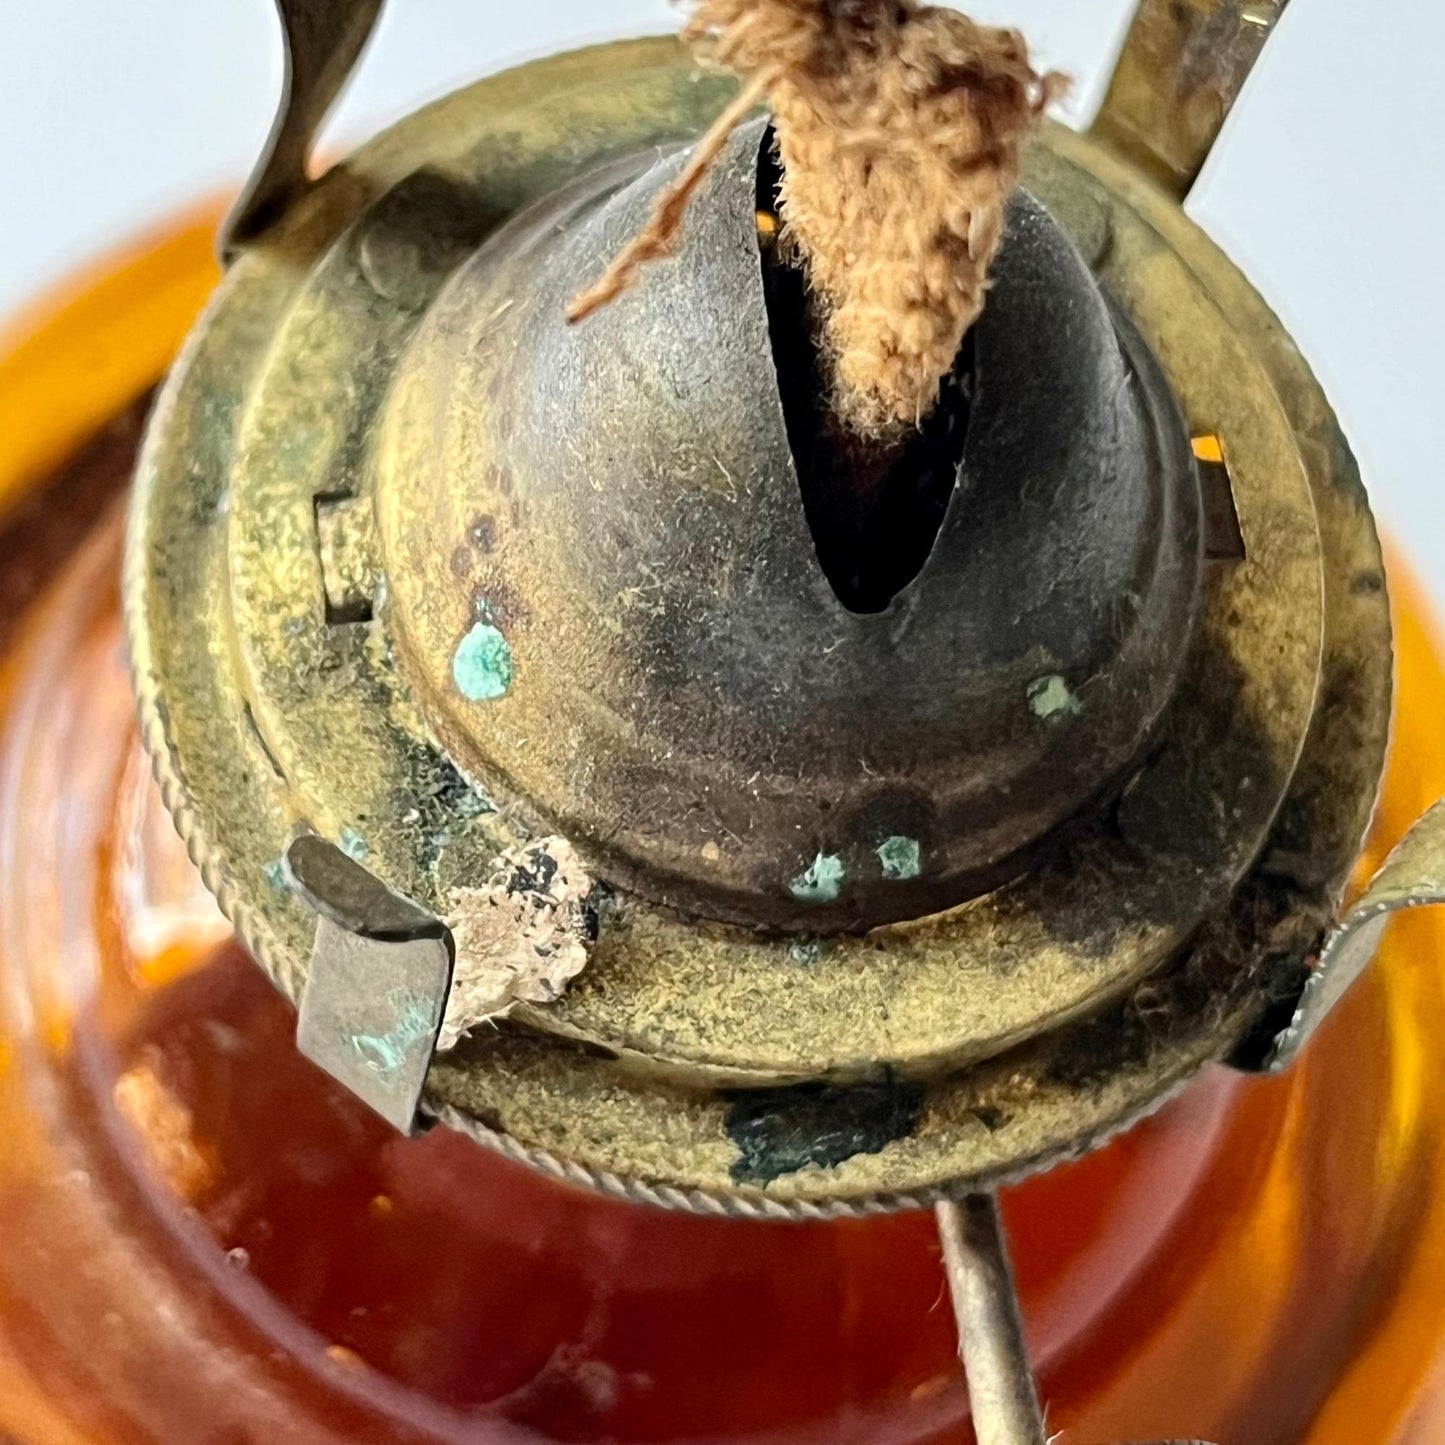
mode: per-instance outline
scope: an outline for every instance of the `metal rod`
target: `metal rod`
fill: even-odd
[[[957,1326],[960,1354],[967,1380],[977,1445],[1048,1445],[1042,1415],[1025,1347],[1012,1267],[995,1194],[977,1193],[937,1204],[936,1215]]]

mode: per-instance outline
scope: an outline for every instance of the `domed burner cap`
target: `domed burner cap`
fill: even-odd
[[[825,573],[808,513],[848,483],[841,453],[794,455],[808,440],[783,399],[799,389],[777,287],[767,288],[757,237],[761,120],[738,132],[692,208],[681,253],[592,320],[568,327],[566,301],[639,227],[684,156],[626,162],[587,177],[511,222],[462,267],[429,310],[406,350],[380,426],[374,480],[391,631],[426,716],[461,767],[542,828],[571,838],[610,880],[653,900],[712,918],[812,932],[869,927],[946,908],[1021,866],[1021,855],[1124,778],[1174,693],[1194,622],[1201,569],[1199,488],[1186,430],[1154,360],[1045,209],[1024,193],[1014,201],[988,304],[945,405],[961,442],[932,552],[880,611],[852,610]],[[940,489],[905,457],[886,486]]]

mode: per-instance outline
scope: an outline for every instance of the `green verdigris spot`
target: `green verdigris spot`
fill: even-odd
[[[1054,674],[1036,680],[1028,686],[1028,699],[1032,710],[1037,717],[1048,723],[1056,723],[1080,714],[1083,709],[1083,704],[1070,688],[1062,676]]]
[[[840,895],[846,875],[844,864],[839,857],[820,853],[806,870],[792,881],[790,890],[794,897],[803,903],[826,903],[835,901]]]
[[[502,633],[494,626],[484,621],[473,626],[460,643],[453,658],[452,671],[454,682],[464,697],[473,702],[492,701],[508,693],[514,677],[514,662],[511,648]]]
[[[895,835],[884,840],[876,850],[885,877],[891,880],[904,881],[917,878],[921,872],[922,864],[921,846],[917,840],[901,835]]]
[[[423,1040],[429,1040],[435,1032],[435,1022],[426,1003],[401,991],[395,991],[387,997],[397,1020],[389,1033],[380,1036],[360,1034],[351,1039],[351,1048],[372,1072],[389,1079],[400,1071],[412,1050]]]

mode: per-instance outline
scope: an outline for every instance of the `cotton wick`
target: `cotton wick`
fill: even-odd
[[[955,10],[903,0],[698,0],[684,34],[703,54],[740,74],[744,88],[698,144],[684,170],[660,198],[646,228],[616,259],[600,281],[573,301],[568,320],[579,321],[625,292],[647,263],[675,253],[688,204],[736,126],[767,96],[771,102],[782,174],[779,216],[785,253],[802,266],[818,305],[818,336],[835,415],[856,435],[886,440],[916,426],[932,409],[965,335],[983,309],[989,269],[1002,238],[1006,203],[1018,184],[1022,147],[1066,82],[1062,76],[1035,72],[1024,40],[1016,31],[980,26]]]

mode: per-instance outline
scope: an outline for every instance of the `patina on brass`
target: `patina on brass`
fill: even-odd
[[[1377,540],[1353,461],[1312,374],[1253,290],[1156,184],[1106,141],[1050,127],[1028,162],[1026,186],[1073,238],[1123,320],[1157,361],[1189,434],[1219,438],[1242,546],[1206,566],[1179,687],[1152,748],[1105,809],[1086,809],[1001,886],[942,912],[850,932],[822,913],[817,932],[743,927],[741,906],[678,908],[618,867],[585,971],[555,1004],[526,1006],[432,1062],[423,1108],[496,1148],[575,1181],[663,1204],[740,1212],[814,1213],[908,1206],[1020,1175],[1099,1141],[1224,1055],[1267,1053],[1277,1029],[1268,1004],[1300,989],[1358,851],[1382,764],[1390,691],[1389,621]],[[141,468],[129,551],[128,605],[144,724],[167,798],[209,884],[277,985],[299,997],[306,983],[317,917],[282,865],[297,830],[312,830],[342,848],[394,893],[445,919],[457,888],[487,878],[497,857],[565,808],[528,798],[509,773],[531,746],[572,766],[579,796],[597,759],[583,706],[487,743],[437,704],[466,628],[482,628],[464,675],[479,707],[542,668],[569,665],[526,620],[572,587],[563,550],[515,575],[488,570],[490,550],[528,496],[486,473],[506,444],[547,454],[544,355],[496,381],[516,404],[487,415],[482,388],[475,431],[431,432],[418,421],[458,384],[429,328],[526,209],[551,200],[616,166],[619,180],[701,131],[733,91],[664,40],[566,55],[480,83],[414,116],[315,184],[238,260],[161,400]],[[747,519],[741,467],[686,451],[722,399],[715,382],[698,392],[657,394],[657,432],[678,450],[695,509]],[[509,328],[509,297],[480,288],[493,310],[462,310],[478,355],[495,336],[520,355],[539,340]],[[642,619],[665,591],[640,544],[635,579],[611,616]],[[492,508],[437,516],[445,472]],[[660,375],[640,352],[631,362],[644,389]],[[488,628],[512,649],[509,675]]]

